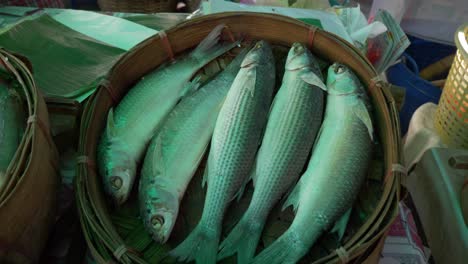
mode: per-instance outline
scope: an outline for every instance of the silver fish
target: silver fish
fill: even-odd
[[[241,68],[228,93],[217,120],[212,140],[208,161],[206,178],[208,187],[202,216],[197,226],[181,244],[169,254],[183,261],[197,260],[195,262],[206,264],[215,263],[221,232],[223,216],[228,205],[239,192],[241,186],[248,176],[252,168],[255,159],[255,155],[266,123],[272,96],[275,79],[274,61],[270,45],[264,41],[260,41],[255,46],[246,56],[242,63]]]
[[[5,82],[0,80],[0,155],[0,189],[6,180],[6,176],[5,174],[13,158],[22,139],[25,127],[25,112],[22,106],[22,101],[20,96],[15,89],[9,87]]]
[[[179,210],[179,206],[189,182],[196,171],[210,141],[212,136],[217,117],[225,97],[240,68],[241,63],[248,50],[244,49],[228,66],[227,68],[192,95],[185,97],[174,109],[168,117],[160,131],[154,136],[148,149],[142,169],[139,190],[139,198],[141,214],[146,228],[152,235],[154,240],[160,243],[165,243],[169,237],[174,226]]]
[[[336,63],[329,67],[327,80],[328,94],[324,121],[322,126],[307,169],[286,202],[285,206],[294,205],[297,212],[292,224],[285,233],[256,257],[252,263],[261,264],[295,263],[301,259],[313,245],[321,234],[335,224],[333,231],[337,231],[342,238],[355,199],[365,178],[371,153],[373,128],[370,116],[366,106],[367,98],[364,89],[350,69],[343,65]]]
[[[122,204],[127,200],[132,188],[136,175],[136,169],[138,164],[143,157],[145,149],[158,127],[181,98],[190,91],[196,89],[197,84],[190,84],[189,81],[194,74],[207,63],[234,47],[237,43],[222,45],[217,44],[224,25],[219,25],[203,40],[193,52],[169,65],[157,69],[144,77],[132,88],[115,109],[109,111],[106,127],[98,146],[98,165],[100,174],[103,178],[106,193],[110,195],[117,204]]]
[[[326,90],[322,75],[314,57],[302,44],[294,43],[288,54],[282,85],[274,99],[262,144],[256,162],[256,168],[253,177],[255,189],[249,207],[239,222],[220,246],[221,250],[218,256],[218,260],[238,252],[238,263],[249,263],[253,257],[265,223],[271,209],[281,197],[299,177],[309,154],[316,136],[321,124],[324,104],[324,95],[322,89]]]

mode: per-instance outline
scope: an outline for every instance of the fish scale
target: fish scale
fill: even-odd
[[[269,212],[275,204],[293,183],[297,180],[306,162],[307,157],[310,152],[321,122],[323,110],[323,94],[322,90],[324,86],[320,72],[314,58],[303,45],[296,43],[291,49],[286,63],[282,86],[275,97],[262,143],[257,159],[254,175],[254,192],[249,207],[239,222],[220,246],[221,250],[217,258],[223,258],[238,252],[238,263],[247,263],[252,259]],[[311,84],[305,81],[305,76],[311,76],[307,79],[315,79],[316,84]]]
[[[220,236],[223,216],[227,207],[232,200],[251,170],[266,121],[274,86],[275,72],[271,48],[266,42],[260,41],[255,46],[246,56],[226,98],[217,120],[212,140],[208,162],[206,178],[208,183],[208,188],[204,206],[202,216],[197,226],[181,244],[170,253],[182,261],[196,260],[196,262],[206,264],[215,263]]]
[[[259,264],[295,263],[301,259],[313,245],[322,233],[335,225],[332,231],[337,231],[340,238],[343,236],[352,206],[366,175],[372,148],[373,129],[371,119],[367,107],[367,97],[364,90],[350,69],[343,65],[335,63],[328,69],[327,86],[328,94],[324,120],[307,169],[286,202],[285,206],[293,205],[297,210],[294,220],[285,233],[256,257],[252,263]]]
[[[354,200],[349,198],[355,196],[366,174],[368,160],[370,159],[370,154],[369,150],[371,146],[366,126],[357,119],[353,118],[340,119],[336,118],[333,122],[324,123],[324,134],[332,130],[337,130],[350,131],[351,128],[355,133],[339,133],[340,140],[325,158],[331,161],[326,163],[327,166],[319,165],[319,161],[314,162],[309,165],[311,169],[307,170],[304,176],[304,182],[309,182],[307,177],[311,177],[311,182],[302,193],[303,197],[311,201],[316,201],[309,207],[303,206],[299,206],[296,216],[299,216],[292,226],[298,230],[304,230],[313,226],[311,219],[317,218],[319,215],[328,216],[324,220],[319,222],[318,226],[324,230],[330,227],[336,221],[336,217],[331,216],[343,214],[346,210],[352,206]],[[332,191],[337,194],[332,197],[322,195],[328,191]],[[318,151],[326,147],[327,141],[317,146]],[[354,174],[358,174],[360,178],[346,177]],[[316,177],[313,175],[325,175],[322,177]],[[326,116],[334,118],[335,114]],[[322,206],[324,202],[328,206]],[[309,209],[314,207],[314,211]],[[345,160],[341,157],[347,157]],[[338,99],[336,103],[340,103]]]
[[[256,113],[256,109],[252,103],[250,92],[243,89],[237,97],[239,100],[235,102],[235,106],[229,109],[231,112],[221,112],[221,117],[223,113],[229,116],[225,121],[226,126],[223,127],[221,138],[223,145],[216,144],[215,146],[222,146],[213,148],[213,156],[220,160],[213,168],[214,178],[219,178],[236,173],[241,175],[237,177],[232,177],[232,182],[221,180],[209,180],[209,184],[214,186],[208,189],[206,207],[210,208],[214,208],[203,218],[207,225],[218,225],[226,206],[233,196],[244,180],[243,175],[247,175],[250,171],[256,150],[259,136],[254,134],[248,137],[244,136],[249,133],[258,133],[261,129],[260,124],[263,122],[258,122],[256,118],[252,118]],[[224,145],[231,145],[232,147],[225,150]],[[227,192],[221,192],[218,190],[227,190]],[[243,125],[238,124],[240,119]]]

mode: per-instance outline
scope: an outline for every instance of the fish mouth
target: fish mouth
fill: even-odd
[[[346,67],[345,66],[341,64],[337,64],[336,66],[335,64],[334,71],[336,74],[340,74],[346,71]]]
[[[123,185],[123,181],[121,177],[117,176],[111,176],[110,179],[110,183],[111,187],[115,190],[119,190],[121,189]]]
[[[292,46],[293,49],[297,57],[297,55],[299,55],[303,54],[305,51],[305,49],[303,45],[299,43],[294,43]]]
[[[119,207],[123,205],[126,200],[126,197],[122,196],[115,196],[114,199],[114,203],[116,207]]]
[[[290,53],[287,59],[286,64],[286,70],[291,71],[295,71],[307,68],[311,68],[312,63],[303,63],[300,65],[296,65],[292,66],[288,65],[290,64],[299,57],[303,55],[306,51],[307,50],[302,44],[298,43],[294,43],[291,47],[292,53]]]
[[[167,242],[168,238],[169,237],[165,237],[164,235],[157,234],[153,234],[152,239],[153,237],[153,239],[156,243],[163,244]]]
[[[260,41],[256,43],[254,47],[254,49],[259,49],[263,48],[264,44],[265,45],[264,41]]]

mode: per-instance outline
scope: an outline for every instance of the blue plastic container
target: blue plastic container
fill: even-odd
[[[398,86],[405,88],[406,92],[404,104],[400,112],[401,130],[402,135],[406,134],[412,116],[418,107],[428,102],[438,103],[442,92],[440,88],[434,86],[429,82],[419,77],[419,71],[418,66],[414,60],[408,55],[404,53],[402,62],[390,67],[387,71],[387,77],[389,82]]]
[[[434,63],[451,54],[455,54],[456,50],[455,46],[446,45],[433,42],[412,36],[408,36],[411,42],[411,44],[403,55],[403,62],[395,65],[389,68],[386,73],[389,82],[402,87],[406,88],[406,95],[404,105],[400,112],[401,128],[402,135],[406,134],[410,120],[413,114],[418,107],[428,102],[432,102],[437,104],[441,95],[441,89],[432,85],[431,83],[419,77],[419,69],[422,69],[433,63]],[[439,77],[444,78],[444,76]]]
[[[411,42],[411,45],[406,49],[405,53],[411,57],[416,62],[419,67],[419,69],[423,69],[433,63],[440,60],[449,55],[455,54],[456,48],[453,44],[452,46],[433,42],[411,36],[407,36]]]

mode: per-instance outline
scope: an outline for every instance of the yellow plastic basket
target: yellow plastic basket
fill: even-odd
[[[455,41],[458,49],[446,82],[444,88],[435,117],[435,127],[443,142],[449,146],[459,148],[468,148],[468,23],[459,28],[455,35]]]

